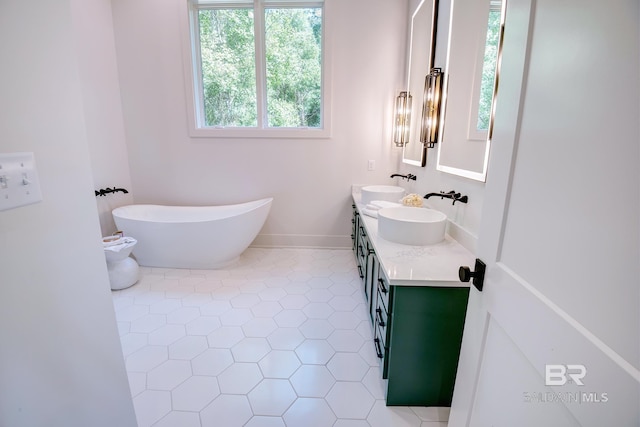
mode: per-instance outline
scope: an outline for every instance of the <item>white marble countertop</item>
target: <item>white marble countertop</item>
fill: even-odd
[[[375,252],[392,286],[427,286],[450,287],[469,287],[470,283],[459,282],[458,271],[460,266],[469,266],[473,268],[475,261],[475,256],[447,234],[445,240],[437,244],[425,246],[413,246],[400,244],[388,241],[378,236],[378,220],[362,213],[362,207],[359,193],[353,191],[352,196]]]

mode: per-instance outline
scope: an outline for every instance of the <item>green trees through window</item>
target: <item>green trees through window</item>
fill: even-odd
[[[500,33],[501,17],[501,12],[499,7],[490,9],[482,73],[482,77],[480,91],[477,128],[479,130],[488,130],[490,121],[494,87],[496,68],[498,53],[498,46]]]
[[[206,126],[257,126],[254,26],[252,9],[212,9],[214,10],[199,10],[199,19],[204,117]]]
[[[322,8],[318,7],[306,8],[290,7],[284,8],[266,8],[259,12],[253,8],[229,8],[199,9],[198,14],[198,31],[200,39],[202,107],[204,111],[204,124],[208,127],[259,127],[264,118],[266,127],[317,128],[322,126]],[[254,13],[264,13],[260,18],[265,32],[256,37],[255,28],[259,28]],[[256,56],[256,40],[264,45]],[[260,99],[258,87],[264,88],[264,102]]]
[[[321,9],[266,9],[266,50],[268,126],[279,127],[319,127],[321,116]]]

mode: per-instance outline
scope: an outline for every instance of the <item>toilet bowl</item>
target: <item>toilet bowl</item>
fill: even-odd
[[[139,278],[139,267],[136,261],[129,257],[138,240],[131,237],[123,237],[120,235],[108,236],[103,237],[103,244],[111,288],[113,290],[120,290],[131,286],[137,282]]]

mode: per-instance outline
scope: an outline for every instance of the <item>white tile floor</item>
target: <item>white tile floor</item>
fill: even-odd
[[[396,427],[410,426],[446,427],[448,408],[387,407],[362,291],[352,252],[348,250],[276,249],[249,248],[235,265],[219,270],[195,270],[144,268],[141,280],[131,288],[112,293],[139,427],[231,427],[235,426],[258,427],[345,427],[349,426]]]

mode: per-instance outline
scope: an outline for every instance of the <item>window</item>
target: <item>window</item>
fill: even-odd
[[[477,89],[473,96],[471,116],[469,126],[469,139],[486,140],[491,118],[491,111],[493,99],[499,45],[501,22],[501,1],[492,0],[490,4],[485,42],[478,58],[476,68],[478,71],[475,77],[476,81],[474,85]]]
[[[478,120],[477,121],[477,129],[485,131],[489,130],[489,124],[491,112],[491,104],[492,104],[498,52],[498,45],[500,32],[501,14],[500,4],[496,4],[492,2],[489,15],[487,34],[483,60],[482,77],[482,82],[480,88]]]
[[[304,0],[237,0],[233,1],[211,0],[191,2],[190,26],[191,34],[191,54],[190,63],[193,79],[193,136],[255,137],[327,137],[329,124],[328,91],[323,70],[326,65],[324,47],[323,2]]]

